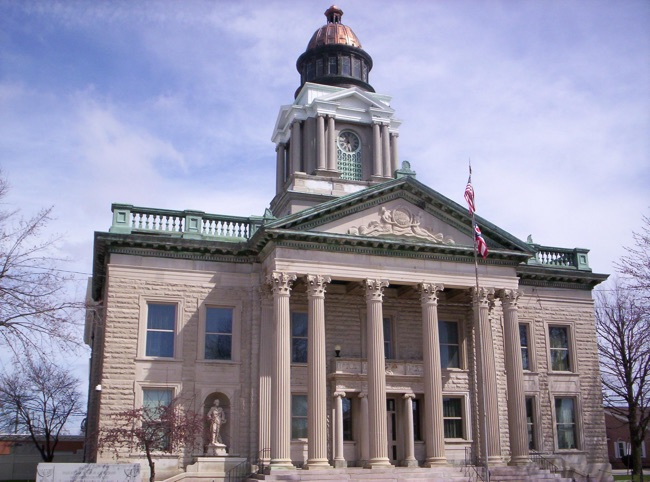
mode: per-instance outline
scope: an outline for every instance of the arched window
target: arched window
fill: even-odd
[[[339,133],[337,144],[337,167],[341,175],[341,179],[352,180],[362,180],[361,146],[361,142],[359,136],[351,130],[344,130]]]

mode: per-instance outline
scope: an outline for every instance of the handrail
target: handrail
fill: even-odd
[[[550,459],[546,457],[547,454],[531,450],[529,453],[529,457],[532,463],[533,463],[543,470],[548,470],[552,473],[560,473],[561,469]]]
[[[249,477],[253,473],[252,468],[253,466],[257,466],[256,473],[263,473],[266,466],[265,461],[270,460],[270,448],[265,448],[258,452],[256,459],[252,462],[250,456],[244,461],[229,470],[226,474],[225,480],[228,482],[240,482]],[[266,457],[267,453],[269,457]]]
[[[486,480],[485,473],[485,467],[479,466],[475,457],[471,446],[465,446],[465,457],[463,463],[464,471],[464,475],[470,479],[470,481],[479,481],[483,482]]]

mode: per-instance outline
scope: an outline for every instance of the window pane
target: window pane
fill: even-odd
[[[559,449],[573,449],[577,448],[576,439],[575,413],[574,408],[574,398],[555,398],[555,410],[558,446]]]
[[[146,343],[146,356],[159,357],[173,357],[174,334],[173,332],[153,331],[148,331]]]
[[[461,399],[455,398],[443,398],[443,417],[460,417],[462,412],[461,411]]]
[[[383,321],[384,348],[384,354],[386,359],[393,359],[392,343],[392,339],[391,318],[384,318]]]
[[[164,304],[148,304],[148,310],[147,329],[175,330],[175,317],[176,305]]]
[[[307,363],[308,353],[307,345],[308,347],[308,342],[306,338],[294,338],[292,341],[292,363]]]
[[[359,79],[361,78],[361,62],[359,58],[353,57],[352,62],[353,69],[352,76]]]
[[[232,326],[233,310],[230,308],[215,308],[211,307],[206,309],[206,333],[232,333]]]
[[[316,62],[316,77],[322,77],[323,75],[323,59],[317,59]]]
[[[344,440],[349,441],[353,441],[352,432],[352,421],[351,398],[342,398],[343,425],[343,432]]]
[[[439,335],[440,343],[449,344],[458,344],[459,337],[458,336],[458,327],[456,322],[451,322],[443,321],[439,323]]]
[[[230,360],[232,355],[232,338],[230,335],[206,334],[205,345],[205,359]]]
[[[526,414],[528,434],[528,440],[529,450],[533,450],[536,449],[535,436],[534,416],[534,412],[533,397],[526,397],[525,401],[526,405]]]
[[[342,64],[342,75],[349,76],[350,76],[351,72],[350,58],[348,57],[343,57],[341,58]]]
[[[567,350],[551,350],[552,371],[570,371],[569,358],[569,354]]]
[[[143,389],[143,408],[152,408],[162,406],[167,406],[171,404],[172,398],[172,389]]]
[[[566,327],[549,327],[550,341],[551,348],[568,348],[568,331]]]
[[[443,397],[443,408],[444,430],[444,438],[464,438],[463,429],[462,406],[462,400],[459,398]]]
[[[337,62],[337,58],[336,56],[334,57],[330,57],[328,60],[328,73],[331,75],[338,75]]]
[[[291,320],[292,342],[292,363],[306,363],[308,354],[308,322],[306,313],[291,313]]]
[[[455,322],[446,322],[444,321],[439,323],[439,334],[440,344],[441,366],[443,368],[460,368],[460,350],[458,330],[458,324]]]
[[[307,315],[306,313],[292,313],[292,336],[307,337],[308,332],[308,328]]]
[[[292,422],[292,439],[303,438],[307,438],[307,397],[304,395],[293,395],[291,400]]]

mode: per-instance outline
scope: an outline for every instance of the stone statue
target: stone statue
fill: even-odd
[[[209,411],[207,415],[210,421],[211,444],[223,444],[223,442],[220,433],[221,426],[227,422],[224,410],[220,405],[219,400],[215,400],[213,406]]]

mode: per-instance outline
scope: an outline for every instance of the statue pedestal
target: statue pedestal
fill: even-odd
[[[212,443],[208,445],[206,453],[207,456],[227,456],[228,454],[226,445],[221,443]]]

